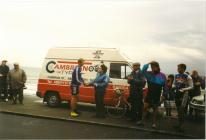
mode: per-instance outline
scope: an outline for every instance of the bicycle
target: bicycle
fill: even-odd
[[[124,117],[127,110],[131,110],[131,105],[127,100],[124,94],[126,92],[122,89],[117,88],[117,89],[114,90],[115,97],[112,100],[112,104],[106,107],[106,110],[109,117],[116,118],[120,118]]]

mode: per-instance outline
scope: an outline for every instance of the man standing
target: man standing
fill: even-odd
[[[84,64],[84,59],[80,58],[79,60],[78,58],[78,66],[76,66],[72,73],[71,89],[71,95],[72,93],[71,101],[71,105],[70,103],[71,109],[70,116],[73,117],[77,117],[79,116],[79,112],[78,114],[77,109],[78,96],[79,92],[79,86],[84,83],[81,73],[81,68]]]
[[[17,102],[17,97],[18,99],[20,104],[23,104],[23,89],[25,85],[27,79],[26,74],[27,73],[23,72],[25,71],[19,68],[19,64],[18,63],[14,63],[14,69],[10,71],[8,76],[9,86],[11,90],[12,94],[13,105],[14,104],[18,103]]]
[[[178,74],[175,75],[175,86],[176,90],[175,95],[175,101],[178,113],[178,118],[179,122],[177,128],[179,131],[183,131],[182,127],[183,127],[185,112],[185,107],[188,101],[188,91],[192,89],[193,88],[193,84],[191,76],[185,73],[186,67],[186,65],[184,64],[179,64],[178,67]]]
[[[131,104],[131,110],[129,114],[130,119],[133,121],[137,121],[137,122],[142,120],[143,104],[143,89],[145,85],[146,82],[144,76],[141,71],[140,68],[140,63],[133,63],[133,70],[129,76],[128,77],[128,82],[130,85],[130,90],[129,101]],[[138,111],[138,115],[137,113]]]
[[[189,98],[188,105],[189,103],[192,99],[193,97],[198,96],[201,94],[201,88],[203,88],[202,83],[202,78],[199,76],[198,71],[194,70],[193,69],[191,77],[193,81],[193,88],[189,93]],[[193,111],[193,109],[191,108],[189,108],[189,114],[192,115]]]
[[[0,94],[3,94],[4,97],[3,97],[6,102],[8,101],[8,89],[7,91],[8,87],[7,78],[9,71],[9,67],[6,65],[7,61],[8,60],[3,60],[1,65],[0,66],[0,87],[1,93]]]
[[[158,62],[153,61],[149,63],[144,65],[142,71],[145,76],[147,80],[148,89],[148,93],[145,99],[144,104],[143,119],[143,123],[139,123],[138,125],[146,123],[145,122],[146,113],[149,107],[152,107],[153,109],[153,115],[152,124],[152,128],[156,128],[156,119],[158,111],[158,106],[160,106],[160,97],[163,89],[164,94],[167,93],[166,77],[164,73],[160,72],[160,67]],[[150,64],[151,68],[152,71],[147,71],[147,70]]]

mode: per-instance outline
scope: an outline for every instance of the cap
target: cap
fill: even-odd
[[[138,66],[136,65],[140,66],[140,63],[139,62],[135,62],[134,64],[133,62],[133,66]]]
[[[15,62],[14,65],[19,65],[19,63]]]

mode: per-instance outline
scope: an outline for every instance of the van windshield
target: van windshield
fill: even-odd
[[[127,74],[128,76],[131,72],[132,71],[129,65],[124,63],[111,63],[110,66],[110,78],[125,79],[127,78]]]

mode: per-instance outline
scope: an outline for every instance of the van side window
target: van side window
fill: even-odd
[[[131,72],[132,71],[130,67],[126,64],[123,66],[121,66],[121,79],[127,79],[127,77]]]
[[[127,64],[121,63],[111,63],[110,66],[110,78],[125,79],[128,74],[130,74],[131,70],[131,69]]]

